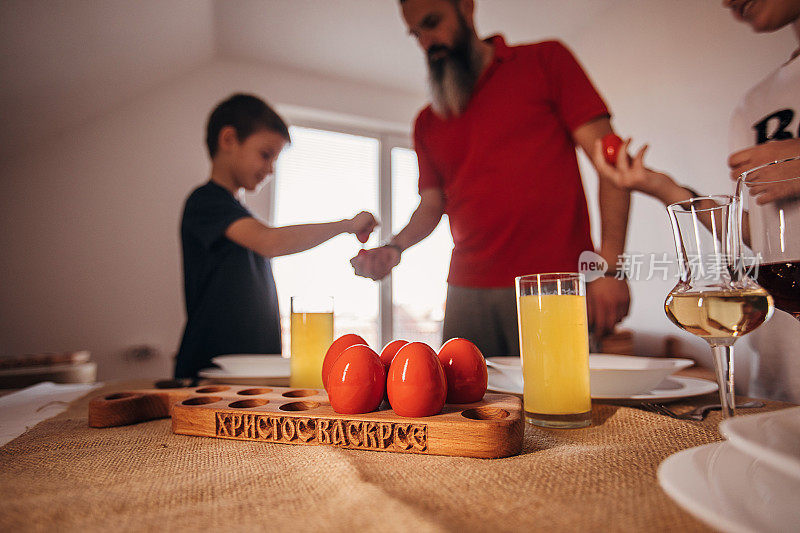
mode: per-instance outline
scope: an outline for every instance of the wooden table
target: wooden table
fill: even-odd
[[[73,403],[65,413],[42,423],[0,449],[0,529],[5,531],[36,530],[161,530],[382,531],[708,531],[706,527],[679,508],[661,491],[655,476],[659,463],[678,450],[721,440],[718,411],[702,422],[681,421],[629,407],[597,404],[593,406],[593,427],[575,430],[549,430],[526,425],[522,454],[502,459],[478,459],[351,450],[325,446],[301,446],[173,435],[170,420],[164,419],[116,428],[96,429],[87,427],[88,397]],[[153,386],[152,382],[114,382],[91,396]],[[714,394],[673,405],[676,410],[718,401]],[[786,408],[791,404],[770,401],[762,411]]]

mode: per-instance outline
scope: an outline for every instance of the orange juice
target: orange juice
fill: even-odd
[[[522,295],[518,302],[521,353],[524,383],[523,393],[525,413],[534,419],[541,415],[574,415],[588,413],[591,409],[588,357],[588,340],[587,317],[585,296],[568,294],[549,294],[545,295]]]
[[[291,350],[290,369],[290,387],[323,388],[321,373],[323,360],[327,350],[333,341],[333,312],[312,312],[308,313],[292,312],[290,316],[290,346]]]

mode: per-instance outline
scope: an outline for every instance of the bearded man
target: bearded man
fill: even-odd
[[[449,271],[443,338],[469,338],[487,355],[519,355],[514,277],[534,273],[577,271],[580,252],[595,249],[590,236],[589,216],[576,156],[576,145],[590,155],[594,142],[612,131],[608,109],[571,53],[558,41],[508,47],[501,35],[480,40],[474,27],[474,0],[400,0],[402,15],[410,34],[415,37],[427,58],[431,104],[419,113],[414,126],[414,143],[418,158],[420,203],[403,229],[384,246],[363,252],[351,261],[357,274],[377,280],[386,276],[400,261],[402,252],[427,237],[447,212],[454,244]],[[602,239],[598,252],[613,269],[624,248],[630,194],[601,179],[599,187]],[[589,327],[598,335],[608,332],[629,312],[628,284],[612,274],[587,285]]]

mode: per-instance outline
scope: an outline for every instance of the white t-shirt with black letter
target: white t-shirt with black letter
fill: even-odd
[[[732,152],[774,140],[782,140],[800,137],[800,57],[796,57],[782,66],[749,90],[737,106],[732,115],[729,134],[729,145]],[[800,322],[787,313],[776,311],[771,319],[746,337],[757,356],[751,375],[749,395],[754,396],[800,403]]]

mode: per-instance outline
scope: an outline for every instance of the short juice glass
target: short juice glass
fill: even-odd
[[[291,300],[290,331],[290,348],[291,352],[290,367],[290,386],[308,388],[322,388],[322,364],[327,350],[333,341],[333,297],[305,296],[293,296]]]
[[[526,421],[539,426],[555,428],[572,428],[585,427],[591,425],[591,402],[589,372],[589,349],[584,275],[578,273],[548,273],[516,277],[516,289],[522,368],[524,383],[523,392]]]

